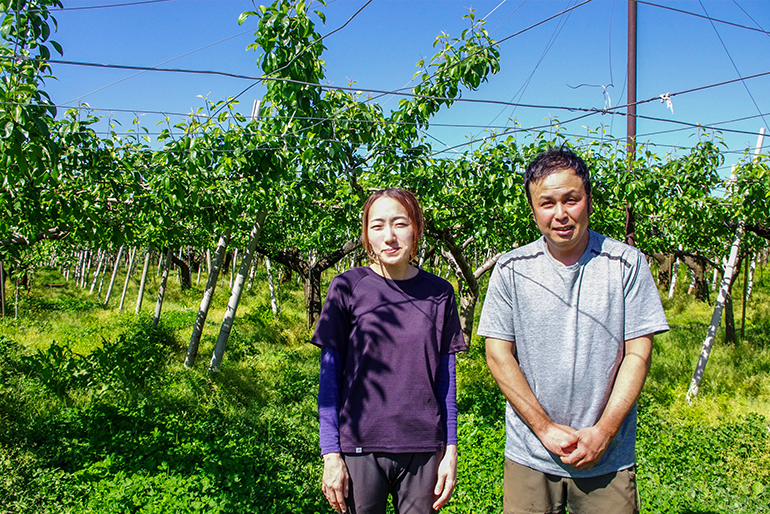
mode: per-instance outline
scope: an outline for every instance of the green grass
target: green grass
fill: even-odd
[[[141,316],[133,316],[137,283],[133,278],[124,313],[117,313],[119,295],[113,294],[109,309],[70,282],[64,289],[44,286],[64,281],[55,270],[43,270],[36,274],[31,292],[21,294],[20,317],[0,322],[0,512],[114,513],[197,512],[329,512],[321,495],[316,409],[318,350],[308,343],[301,286],[295,282],[282,285],[282,313],[276,317],[270,310],[264,277],[260,275],[242,300],[222,367],[215,376],[205,373],[230,290],[218,288],[194,369],[185,369],[182,363],[203,285],[182,294],[172,275],[159,329],[150,328],[157,283],[149,285]],[[673,301],[664,300],[672,331],[656,338],[652,368],[639,404],[638,477],[644,512],[725,513],[767,512],[770,501],[770,282],[765,276],[757,282],[747,313],[745,338],[728,346],[719,332],[698,396],[690,406],[684,399],[713,309],[678,291]],[[483,342],[474,337],[470,351],[458,357],[459,484],[445,512],[501,512],[504,433],[504,401],[486,367]],[[740,325],[740,302],[736,302],[736,323]]]

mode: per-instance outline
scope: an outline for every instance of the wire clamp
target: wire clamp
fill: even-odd
[[[673,112],[674,114],[672,99],[671,101],[670,93],[660,94],[661,103],[665,102],[666,104],[666,108],[670,109],[673,115]]]

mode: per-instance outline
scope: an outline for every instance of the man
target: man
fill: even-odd
[[[592,205],[590,177],[586,163],[570,149],[551,149],[534,158],[525,172],[524,187],[536,225],[544,237],[500,257],[490,281],[477,333],[486,337],[487,364],[508,402],[506,410],[504,513],[577,513],[638,513],[635,471],[636,403],[649,369],[654,334],[669,330],[658,292],[643,254],[636,249],[588,229]]]

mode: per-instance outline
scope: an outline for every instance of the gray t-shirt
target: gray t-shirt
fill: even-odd
[[[590,239],[586,252],[576,264],[567,267],[551,257],[544,238],[505,254],[498,261],[491,277],[477,332],[481,336],[515,342],[519,365],[538,401],[554,422],[578,429],[594,425],[599,419],[608,400],[624,351],[624,341],[669,330],[658,292],[644,255],[636,249],[590,230]],[[506,410],[506,457],[533,469],[561,476],[586,477],[602,475],[632,466],[635,462],[636,406],[631,411],[599,463],[589,470],[581,471],[563,464],[559,457],[547,451],[534,433],[508,403]]]

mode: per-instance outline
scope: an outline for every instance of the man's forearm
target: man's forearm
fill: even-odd
[[[523,420],[534,432],[549,451],[562,456],[569,454],[569,449],[576,441],[575,432],[572,428],[554,423],[539,403],[514,357],[515,343],[487,337],[486,342],[487,363],[493,376],[507,400]]]
[[[616,435],[638,398],[649,370],[652,345],[652,334],[631,340],[626,341],[624,355],[614,381],[608,402],[599,420],[595,425],[578,430],[578,444],[570,455],[562,458],[563,463],[581,470],[588,470],[600,462],[611,441]]]
[[[626,341],[624,356],[616,376],[607,405],[595,426],[604,432],[611,438],[615,436],[638,399],[650,368],[653,339],[653,334]]]

